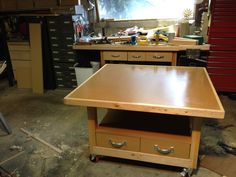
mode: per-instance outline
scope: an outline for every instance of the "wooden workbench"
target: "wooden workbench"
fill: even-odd
[[[65,104],[87,106],[88,108],[88,124],[91,161],[98,155],[103,155],[170,165],[189,168],[197,168],[197,161],[201,130],[201,122],[202,118],[216,118],[220,119],[224,118],[224,110],[205,69],[200,67],[153,66],[149,65],[107,64],[81,85],[64,98]],[[108,108],[108,111],[102,122],[98,125],[97,118],[97,108]]]
[[[208,44],[202,45],[171,45],[167,44],[161,45],[124,45],[102,44],[82,45],[74,44],[72,49],[79,50],[99,50],[100,52],[101,63],[102,67],[106,62],[107,61],[132,61],[153,62],[169,62],[172,64],[171,65],[175,66],[177,61],[177,52],[179,51],[183,51],[187,49],[198,49],[208,51],[210,46]]]

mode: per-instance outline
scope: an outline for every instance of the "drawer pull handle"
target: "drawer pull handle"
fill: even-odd
[[[169,154],[174,152],[174,147],[172,146],[168,149],[163,149],[158,146],[159,145],[154,145],[154,149],[158,152],[162,154]]]
[[[120,55],[110,55],[115,58],[120,57]]]
[[[112,146],[112,147],[116,148],[120,148],[126,145],[127,145],[126,141],[121,142],[117,143],[119,142],[115,142],[110,139],[109,142]]]
[[[132,56],[132,57],[138,59],[136,58],[141,58],[141,56]]]
[[[164,58],[164,56],[153,56],[154,59],[160,59]]]

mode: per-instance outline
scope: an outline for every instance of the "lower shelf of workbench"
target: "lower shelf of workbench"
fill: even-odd
[[[95,126],[95,137],[96,141],[94,146],[90,147],[91,154],[110,156],[115,157],[163,164],[191,168],[196,168],[192,151],[196,148],[198,149],[199,144],[194,144],[193,142],[196,137],[192,133],[192,123],[191,118],[184,116],[178,116],[150,113],[130,111],[114,110],[109,110],[108,112],[99,125]]]

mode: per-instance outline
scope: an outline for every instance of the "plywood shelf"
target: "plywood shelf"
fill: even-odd
[[[151,113],[131,111],[117,110],[108,110],[108,112],[104,118],[96,129],[97,132],[110,132],[117,133],[121,135],[125,133],[125,135],[133,136],[148,137],[164,136],[168,138],[176,138],[183,141],[190,142],[191,131],[190,122],[190,118],[187,116],[183,117],[170,115]]]

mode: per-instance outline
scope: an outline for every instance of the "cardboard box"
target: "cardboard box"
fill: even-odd
[[[57,0],[34,0],[35,6],[35,8],[48,8],[55,7],[59,4],[57,4]]]
[[[60,6],[71,6],[78,5],[78,0],[60,0]]]
[[[1,6],[0,4],[1,7],[1,10],[5,11],[6,10],[16,10],[17,8],[17,1],[15,0],[1,0],[0,2]]]
[[[33,0],[17,0],[17,8],[20,9],[32,9],[34,7],[34,3]]]

